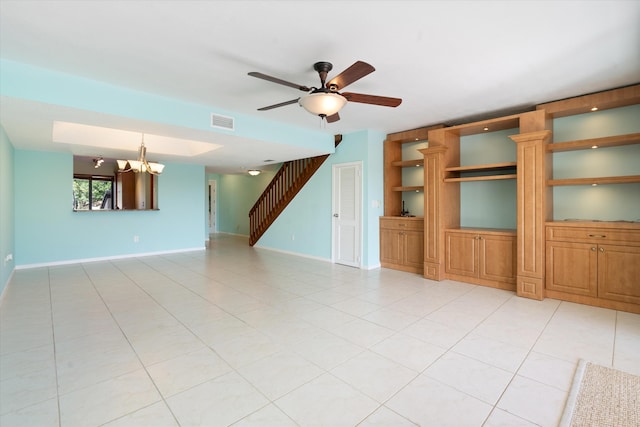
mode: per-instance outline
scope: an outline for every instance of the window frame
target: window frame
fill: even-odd
[[[75,211],[91,211],[114,210],[115,206],[114,198],[116,189],[115,190],[116,182],[114,176],[106,175],[77,174],[76,174],[73,175],[73,180],[86,180],[89,182],[88,201],[88,209],[77,209],[75,201],[75,192],[73,195],[74,204],[73,209]],[[95,209],[93,205],[93,181],[97,181],[110,182],[111,186],[111,195],[109,203],[109,207],[106,209]]]

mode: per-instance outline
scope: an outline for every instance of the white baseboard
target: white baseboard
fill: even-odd
[[[14,267],[11,272],[11,273],[4,284],[4,288],[3,286],[2,291],[0,294],[0,305],[1,305],[4,298],[5,293],[6,295],[6,290],[14,275],[15,271],[16,268]]]
[[[140,253],[120,255],[103,257],[99,257],[79,259],[41,263],[17,265],[15,267],[16,270],[45,267],[58,266],[82,263],[106,261],[133,258],[172,254],[206,250],[206,247],[189,248],[176,250],[163,251]]]
[[[372,270],[381,268],[381,264],[379,263],[377,263],[372,265],[366,266],[361,267],[366,270]]]
[[[287,251],[273,248],[256,245],[252,247],[259,249],[272,251],[289,255],[294,256],[321,261],[327,262],[331,263],[331,259],[303,254],[295,252]]]
[[[226,232],[219,231],[215,234],[221,234],[235,236],[249,238],[250,236],[248,235],[236,233]]]

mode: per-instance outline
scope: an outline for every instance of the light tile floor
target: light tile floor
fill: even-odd
[[[217,234],[206,251],[16,271],[2,298],[0,325],[0,426],[31,426],[315,426],[555,426],[560,418],[579,357],[640,375],[640,315],[584,306],[550,299],[541,302],[520,298],[509,292],[451,281],[431,282],[413,274],[384,269],[366,271],[249,247],[243,238]]]

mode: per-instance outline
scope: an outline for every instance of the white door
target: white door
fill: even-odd
[[[209,219],[208,223],[209,227],[209,234],[217,233],[216,232],[216,186],[217,182],[214,180],[210,180],[208,187],[208,207]]]
[[[332,262],[355,267],[361,267],[361,226],[362,206],[361,197],[362,189],[361,162],[333,164],[333,217],[332,248]]]

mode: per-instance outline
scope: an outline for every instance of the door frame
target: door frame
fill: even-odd
[[[356,213],[358,217],[357,224],[358,237],[354,247],[358,250],[356,265],[353,266],[361,269],[363,266],[363,188],[363,161],[352,162],[338,163],[332,165],[332,193],[331,244],[331,262],[335,264],[337,261],[338,252],[337,247],[338,243],[337,238],[336,222],[332,216],[336,214],[337,206],[337,198],[339,194],[337,190],[338,186],[337,173],[340,167],[356,167],[357,177],[355,181],[356,185],[356,191],[359,195],[356,199],[358,205],[356,208]]]
[[[218,229],[217,212],[217,181],[209,178],[207,188],[207,212],[208,216],[207,221],[207,226],[208,234],[212,234],[217,233]],[[211,225],[212,203],[214,208],[213,211],[214,223],[212,229]],[[214,191],[214,196],[216,200],[211,201],[211,191],[213,187]]]

